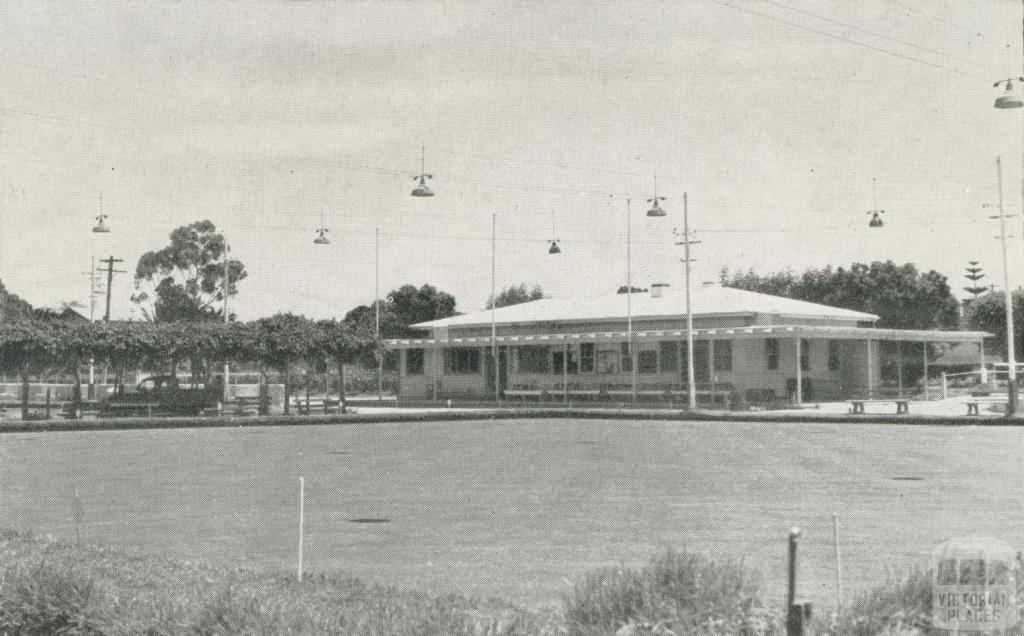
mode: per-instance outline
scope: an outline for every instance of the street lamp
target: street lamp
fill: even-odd
[[[647,217],[663,217],[667,215],[667,212],[659,206],[659,201],[665,201],[666,197],[659,197],[657,194],[657,179],[655,174],[654,177],[654,196],[646,201],[652,203],[652,207],[647,211]]]
[[[997,174],[999,194],[999,213],[998,218],[1000,222],[1000,233],[1003,263],[1004,285],[1006,293],[1005,308],[1007,336],[1007,390],[1008,400],[1006,416],[1009,417],[1015,414],[1017,399],[1016,374],[1012,289],[1009,284],[1008,259],[1006,244],[1006,216],[1004,212],[1003,199],[1001,158],[997,157]]]
[[[110,231],[109,227],[103,221],[110,216],[103,213],[103,203],[102,192],[99,197],[100,205],[100,212],[98,216],[94,217],[97,221],[97,225],[92,228],[92,233],[109,233]]]
[[[993,87],[997,87],[1001,84],[1005,84],[1005,93],[995,99],[994,107],[1000,109],[1010,109],[1024,107],[1024,101],[1014,92],[1012,82],[1014,78],[1010,78],[993,83]],[[1016,78],[1019,82],[1024,83],[1024,78]]]

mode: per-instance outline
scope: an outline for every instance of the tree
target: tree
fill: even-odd
[[[958,324],[958,302],[951,292],[946,277],[935,271],[920,273],[913,264],[897,265],[891,261],[876,262],[870,264],[854,263],[848,269],[841,267],[834,269],[830,266],[820,269],[810,269],[798,277],[788,271],[761,275],[751,272],[730,274],[724,269],[720,278],[725,286],[782,296],[879,315],[878,326],[884,328],[919,329],[956,328]]]
[[[379,345],[372,331],[368,330],[365,325],[356,325],[332,319],[319,321],[317,325],[322,335],[321,349],[324,356],[329,359],[333,360],[338,369],[340,398],[342,403],[342,409],[345,410],[345,385],[344,366],[358,360],[373,359],[374,353]]]
[[[1006,298],[1005,292],[991,292],[973,299],[966,309],[966,322],[971,329],[993,333],[992,346],[1004,356],[1007,349],[1005,304]],[[1024,323],[1021,319],[1024,313],[1024,291],[1017,291],[1013,292],[1015,359],[1020,360],[1024,359]]]
[[[289,374],[292,366],[298,362],[311,359],[316,355],[322,343],[320,333],[313,321],[303,316],[298,316],[288,313],[281,313],[256,321],[253,339],[255,357],[259,362],[262,370],[267,366],[278,370],[284,378],[284,406],[285,414],[289,413],[290,387]]]
[[[428,284],[418,288],[413,285],[407,284],[389,293],[384,301],[379,301],[380,313],[380,333],[383,338],[397,338],[414,336],[416,331],[408,327],[414,324],[449,317],[455,315],[456,300],[453,296]],[[361,305],[348,312],[343,320],[347,324],[368,329],[370,333],[375,333],[376,313],[375,306]]]
[[[31,305],[14,294],[8,292],[0,280],[0,320],[8,320],[20,317],[27,317],[31,315],[33,310]]]
[[[983,292],[989,291],[987,287],[980,284],[979,281],[985,277],[983,270],[978,261],[969,261],[969,266],[964,270],[966,271],[965,278],[971,281],[970,286],[962,288],[973,295],[972,301],[977,299]]]
[[[510,286],[498,294],[496,301],[493,297],[488,300],[487,309],[505,307],[537,300],[545,298],[541,286],[536,284],[528,290],[526,284],[521,284],[517,286]]]
[[[215,304],[224,299],[224,282],[226,245],[223,235],[217,232],[213,222],[204,219],[171,231],[169,245],[160,250],[148,252],[141,256],[136,267],[135,282],[138,292],[131,297],[140,307],[148,320],[156,322],[197,322],[223,318],[222,309]],[[245,279],[247,274],[242,262],[230,258],[227,265],[230,278],[229,296],[237,295],[237,283]]]

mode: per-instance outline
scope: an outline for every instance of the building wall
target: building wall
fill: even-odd
[[[778,368],[768,369],[765,339],[732,339],[732,370],[714,369],[712,381],[717,384],[732,384],[739,396],[749,401],[786,400],[795,392],[797,354],[795,338],[778,338]],[[829,370],[829,339],[810,339],[808,343],[809,368],[801,373],[805,383],[805,401],[848,397],[854,389],[863,389],[867,384],[867,357],[865,341],[836,341],[839,366],[837,370]],[[406,351],[402,351],[400,367],[401,398],[405,399],[488,398],[485,357],[487,347],[480,347],[482,359],[479,374],[445,374],[442,349],[425,349],[424,374],[406,374]],[[632,375],[621,363],[621,343],[600,343],[595,345],[595,371],[570,373],[564,377],[570,389],[621,390],[630,388]],[[511,389],[557,390],[563,386],[562,366],[556,365],[551,354],[562,350],[562,345],[551,345],[548,357],[548,373],[531,373],[520,370],[517,346],[507,347],[506,386]],[[658,372],[637,374],[638,390],[681,389],[685,387],[686,358],[678,347],[676,371],[664,371],[659,359]],[[874,383],[878,387],[881,364],[878,342],[873,345]],[[637,358],[644,351],[659,351],[659,341],[637,343]],[[602,351],[613,359],[614,372],[600,372]],[[569,346],[578,365],[581,358],[578,343]],[[708,381],[698,377],[698,383],[706,388]],[[686,343],[683,339],[676,342],[678,346]]]

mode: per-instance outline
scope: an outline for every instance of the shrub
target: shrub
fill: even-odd
[[[77,571],[69,564],[59,565],[43,561],[31,569],[18,564],[10,565],[0,582],[0,633],[47,636],[81,636],[105,633],[101,626],[107,621],[106,612],[107,602],[91,577]]]
[[[717,562],[702,556],[670,550],[641,568],[605,568],[586,575],[565,598],[565,619],[568,633],[574,636],[606,636],[628,622],[666,623],[677,634],[715,634],[766,635],[782,633],[780,619],[777,613],[765,607],[760,596],[757,577],[745,569],[740,562],[729,560]]]

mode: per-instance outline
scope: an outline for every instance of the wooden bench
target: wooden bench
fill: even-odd
[[[293,397],[292,404],[296,409],[299,415],[309,415],[316,411],[320,411],[325,414],[338,412],[341,408],[341,400],[337,398],[305,398]]]
[[[237,396],[227,403],[223,410],[224,414],[229,412],[234,415],[251,415],[259,412],[260,400],[260,396]]]
[[[100,410],[100,415],[111,415],[118,416],[123,415],[144,414],[148,417],[152,417],[154,409],[158,409],[161,406],[159,402],[146,402],[142,403],[120,402],[114,402],[101,405]]]
[[[867,399],[851,400],[852,409],[851,413],[856,414],[865,414],[865,404],[869,403],[874,404],[896,404],[896,415],[909,414],[909,399],[901,399],[897,398],[888,400],[884,399]]]
[[[988,405],[1001,404],[1008,405],[1008,397],[1004,396],[1000,397],[982,397],[974,397],[966,402],[968,415],[980,415],[979,409],[980,405],[984,404]]]

